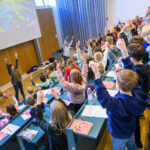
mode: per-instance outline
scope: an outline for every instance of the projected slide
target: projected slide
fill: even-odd
[[[0,0],[0,40],[2,40],[5,42],[1,43],[0,41],[0,49],[8,47],[24,42],[28,41],[41,36],[37,17],[35,9],[34,1],[32,0]]]
[[[31,26],[36,23],[33,17],[35,12],[33,11],[33,7],[32,3],[26,0],[0,0],[0,25],[1,23],[0,31],[4,32],[10,30],[12,30],[16,28],[20,28],[20,23],[19,25],[20,21],[22,25],[22,23],[26,26]]]

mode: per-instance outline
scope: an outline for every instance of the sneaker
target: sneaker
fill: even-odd
[[[137,148],[143,148],[142,142],[141,141],[137,143],[136,144]]]

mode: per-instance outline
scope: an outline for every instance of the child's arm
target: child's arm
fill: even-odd
[[[77,59],[79,67],[82,69],[83,62],[80,52],[80,47],[79,49],[80,43],[80,41],[78,41],[76,45]]]
[[[123,39],[118,39],[117,44],[117,46],[121,51],[123,55],[124,59],[122,59],[123,64],[125,69],[129,69],[133,70],[134,65],[131,61],[129,57],[129,56],[126,45]]]
[[[86,82],[87,79],[88,69],[86,58],[85,54],[84,56],[83,54],[83,61],[82,72],[82,76],[85,82]]]
[[[107,65],[108,53],[109,48],[108,47],[108,42],[105,42],[105,50],[103,56],[102,63],[103,61],[104,69],[105,69]]]
[[[89,66],[90,66],[95,74],[96,81],[95,79],[94,81],[95,89],[97,97],[98,100],[102,107],[107,109],[107,110],[111,112],[116,112],[119,108],[119,111],[122,107],[122,106],[119,102],[119,100],[110,96],[107,90],[103,84],[101,78],[100,79],[100,74],[96,63],[94,62],[90,62]]]
[[[66,91],[71,92],[73,91],[74,87],[74,85],[73,84],[68,82],[67,80],[66,82],[63,76],[59,66],[60,66],[59,62],[57,65],[57,77],[61,85]]]

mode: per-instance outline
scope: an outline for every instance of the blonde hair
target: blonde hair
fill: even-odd
[[[50,112],[51,120],[51,124],[56,127],[62,132],[60,133],[66,133],[66,128],[70,121],[71,121],[72,117],[68,112],[66,108],[61,102],[57,101],[53,101],[50,105]]]
[[[109,45],[113,44],[113,37],[111,36],[107,36],[106,41],[107,41]]]
[[[102,74],[104,74],[104,67],[102,62],[101,61],[103,57],[102,53],[100,52],[96,52],[94,55],[94,59],[98,64],[99,72]]]
[[[102,62],[99,62],[98,65],[99,71],[102,76],[104,73],[104,67]]]
[[[80,71],[76,69],[72,69],[70,74],[71,76],[71,81],[80,85],[82,85],[84,81],[83,79]]]
[[[150,34],[150,25],[145,25],[144,27],[143,25],[142,32],[142,36],[145,36],[145,34]]]
[[[123,92],[129,92],[134,88],[137,83],[138,77],[136,73],[131,70],[122,70],[118,72],[117,75],[117,82]]]
[[[101,61],[103,56],[101,52],[96,52],[94,55],[94,59],[97,63]]]
[[[34,91],[32,87],[27,87],[27,91],[29,94],[33,94]]]

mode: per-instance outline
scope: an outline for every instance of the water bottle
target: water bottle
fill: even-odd
[[[88,103],[89,105],[93,105],[93,96],[91,88],[88,88],[87,91]]]

